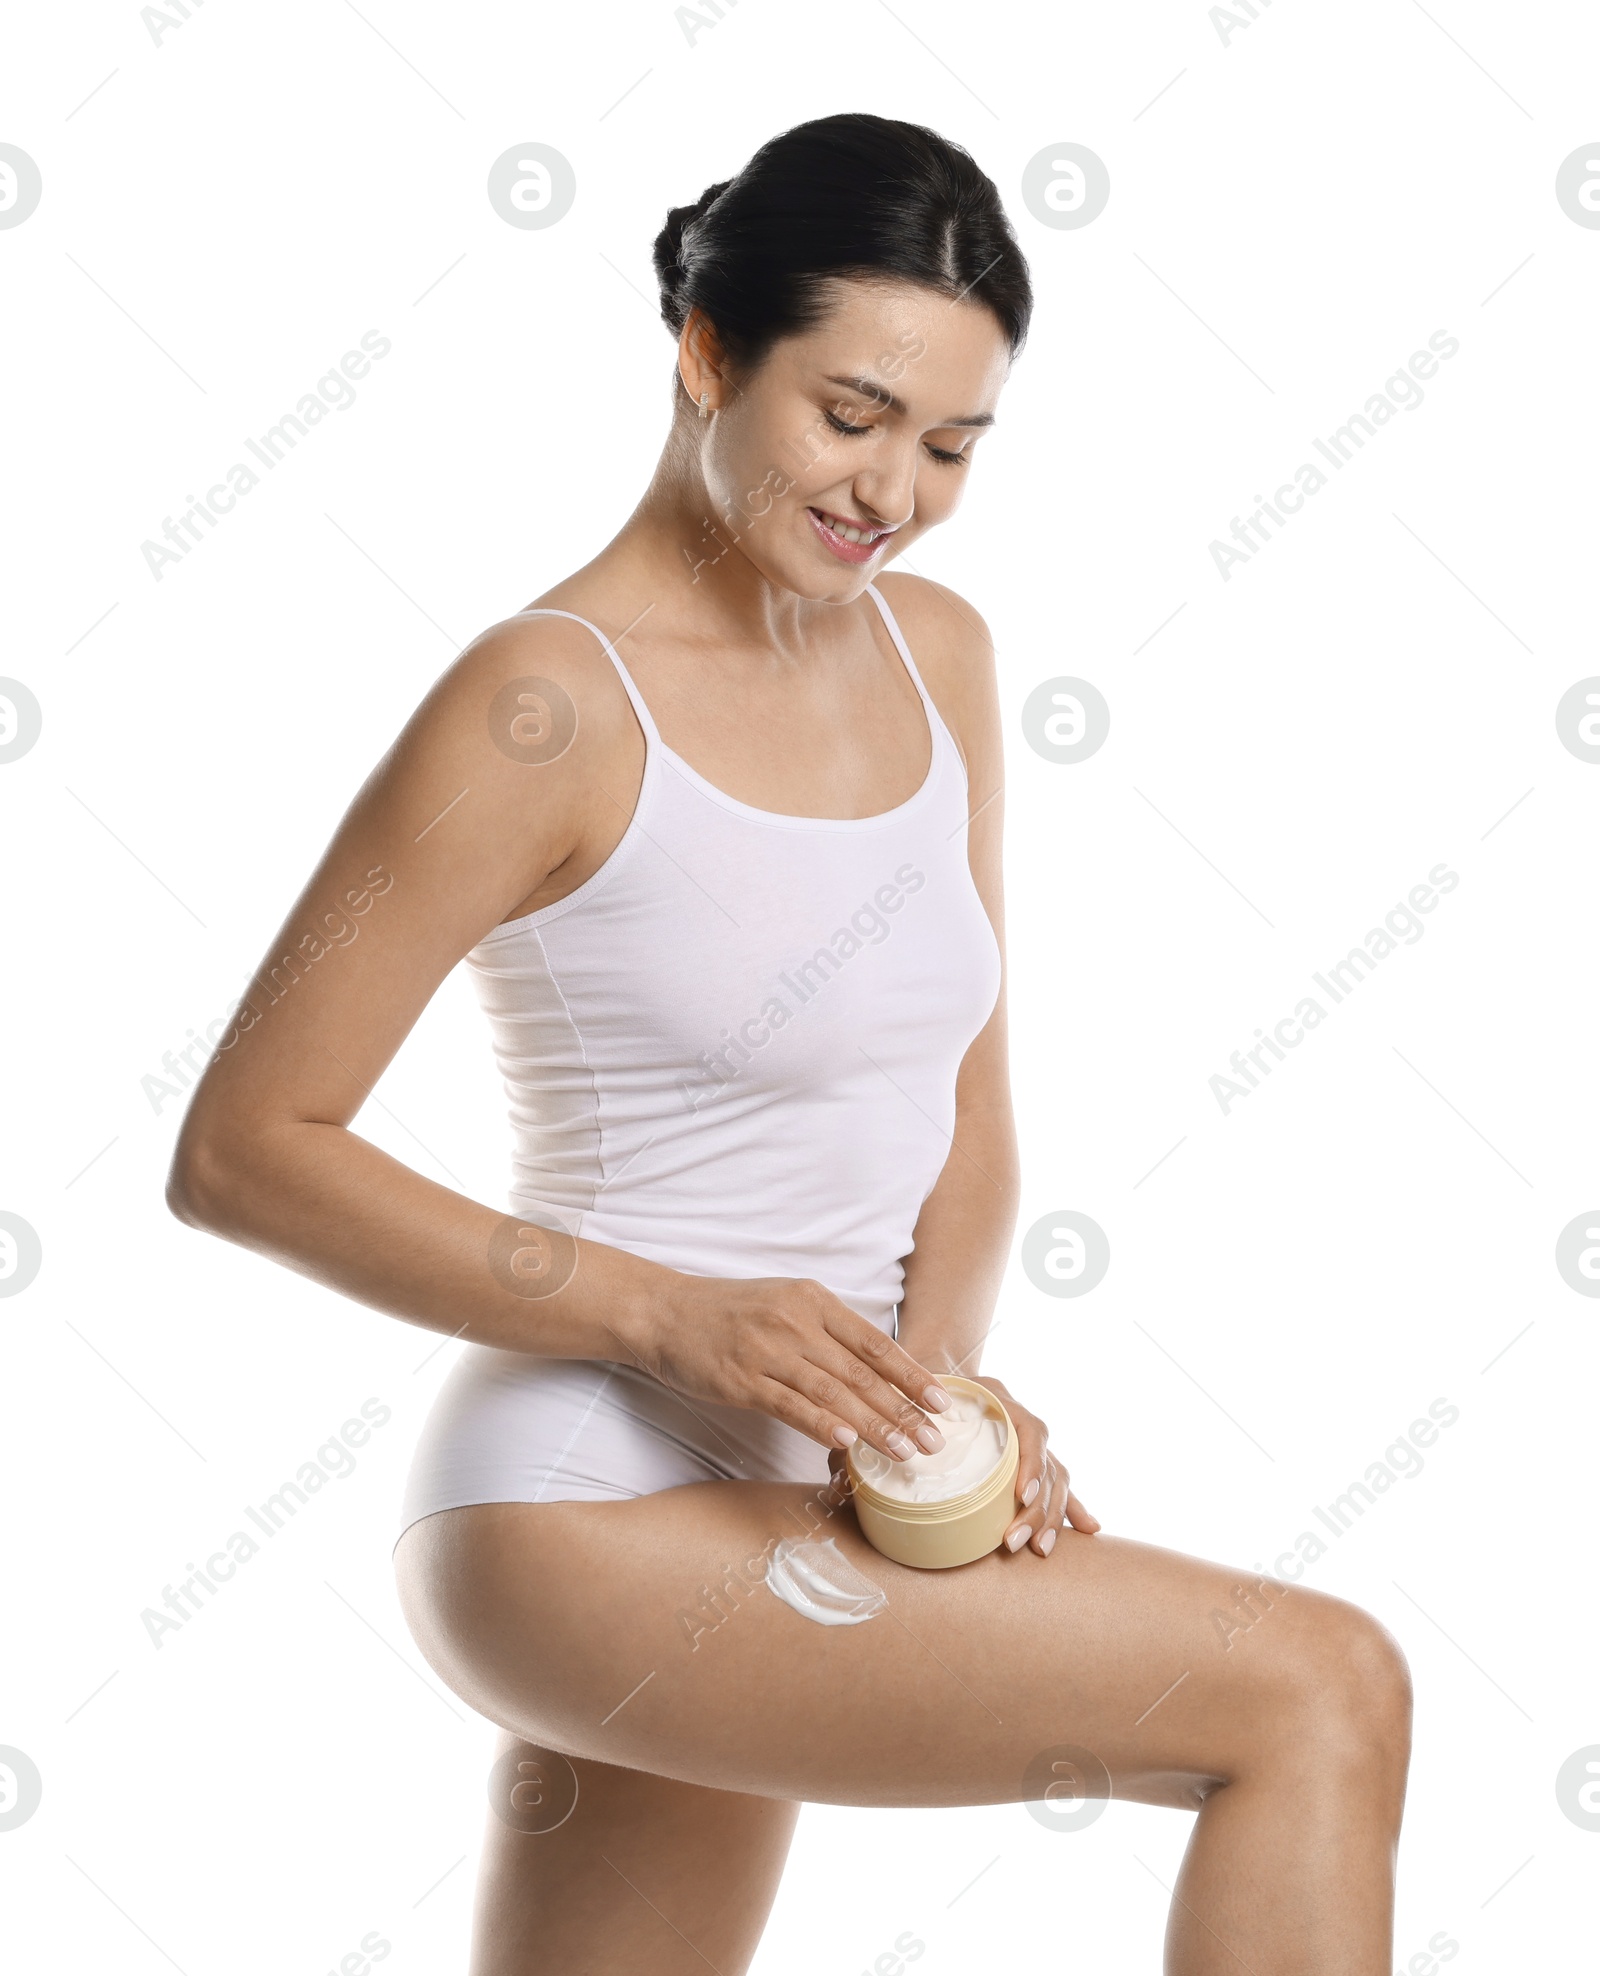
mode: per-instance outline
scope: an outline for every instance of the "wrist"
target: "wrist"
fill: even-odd
[[[922,1324],[912,1321],[902,1323],[896,1330],[896,1340],[909,1355],[931,1372],[976,1377],[988,1329],[968,1323],[930,1320]]]
[[[609,1293],[604,1335],[606,1348],[600,1355],[613,1362],[648,1369],[656,1363],[657,1341],[670,1331],[689,1277],[671,1268],[630,1254]]]

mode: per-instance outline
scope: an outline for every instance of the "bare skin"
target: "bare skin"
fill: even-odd
[[[782,1869],[770,1798],[876,1805],[938,1805],[1106,1795],[1200,1812],[1171,1910],[1167,1967],[1186,1976],[1264,1972],[1388,1976],[1390,1891],[1408,1748],[1409,1695],[1403,1664],[1386,1633],[1358,1609],[1304,1589],[1271,1585],[1253,1594],[1260,1619],[1225,1647],[1213,1615],[1233,1606],[1241,1574],[1141,1544],[1068,1530],[1048,1569],[1029,1551],[935,1574],[896,1565],[866,1545],[846,1506],[820,1526],[888,1596],[887,1610],[857,1627],[820,1628],[798,1617],[743,1567],[817,1499],[799,1486],[714,1482],[621,1504],[488,1505],[442,1513],[411,1526],[396,1553],[402,1597],[414,1634],[443,1680],[522,1743],[574,1760],[579,1798],[558,1845],[492,1824],[485,1879],[500,1910],[522,1914],[553,1968],[745,1968]],[[632,1827],[626,1860],[614,1850],[613,1765],[684,1782],[683,1816]],[[502,1976],[545,1965],[484,1944],[473,1976]],[[649,1897],[622,1900],[617,1867]],[[728,1820],[731,1792],[750,1816]]]
[[[1237,1608],[1241,1574],[1098,1533],[1042,1420],[985,1371],[1016,1423],[1021,1452],[1008,1547],[955,1572],[914,1572],[867,1547],[843,1494],[786,1484],[703,1483],[621,1503],[480,1504],[423,1518],[396,1547],[399,1590],[415,1636],[443,1678],[503,1730],[535,1804],[575,1776],[578,1802],[553,1830],[490,1818],[472,1973],[747,1968],[802,1799],[881,1806],[996,1802],[1087,1789],[1199,1812],[1168,1933],[1171,1976],[1250,1968],[1280,1976],[1385,1976],[1409,1718],[1406,1668],[1390,1636],[1357,1609],[1301,1588],[1265,1587],[1256,1624],[1226,1645],[1213,1614]],[[428,1179],[357,1136],[351,1121],[444,976],[493,927],[566,897],[600,869],[627,831],[645,764],[644,738],[613,666],[582,625],[519,614],[485,633],[447,670],[353,802],[194,1095],[168,1185],[173,1212],[406,1322],[507,1350],[636,1364],[684,1395],[771,1412],[832,1453],[860,1435],[893,1457],[939,1444],[940,1372],[976,1373],[1009,1252],[1019,1190],[1002,999],[959,1067],[952,1152],[918,1219],[895,1342],[813,1280],[694,1277],[586,1239],[551,1236],[531,1271],[502,1268],[509,1216]],[[1003,338],[985,308],[902,285],[844,281],[828,319],[743,370],[697,312],[680,338],[674,425],[647,495],[602,554],[538,601],[586,616],[614,638],[669,747],[738,800],[793,816],[870,817],[905,802],[926,775],[930,738],[917,694],[863,587],[953,510],[1009,366]],[[1000,713],[989,635],[973,608],[945,587],[897,572],[880,580],[968,770],[972,876],[1002,946]],[[815,1518],[888,1597],[888,1610],[858,1627],[817,1628],[783,1606],[748,1569],[776,1534]],[[506,715],[532,680],[538,707],[576,714],[569,745],[536,765],[505,744]],[[828,548],[817,518],[891,531],[864,564]]]

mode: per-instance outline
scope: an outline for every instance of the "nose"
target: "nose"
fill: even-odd
[[[915,504],[916,455],[912,448],[885,449],[884,454],[853,477],[853,491],[859,504],[885,526],[902,527],[913,515]]]

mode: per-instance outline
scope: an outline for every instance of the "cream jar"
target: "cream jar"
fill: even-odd
[[[919,1454],[901,1462],[857,1440],[846,1455],[857,1519],[863,1534],[879,1552],[897,1562],[922,1568],[946,1568],[972,1562],[997,1548],[1017,1511],[1014,1486],[1020,1451],[1015,1429],[1002,1403],[977,1381],[942,1374],[939,1381],[955,1402],[944,1414],[929,1414],[946,1438],[946,1448],[934,1454]]]

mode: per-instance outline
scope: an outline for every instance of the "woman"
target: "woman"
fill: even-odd
[[[862,1540],[837,1470],[857,1437],[896,1461],[940,1446],[941,1373],[978,1371],[1019,1196],[1001,993],[1001,736],[991,643],[973,607],[939,584],[883,569],[954,511],[1029,320],[1028,272],[992,185],[964,152],[921,127],[847,114],[791,129],[669,222],[655,245],[665,319],[678,338],[673,421],[654,479],[620,533],[593,561],[472,643],[438,682],[351,806],[195,1095],[173,1165],[173,1210],[386,1312],[465,1342],[418,1446],[395,1555],[401,1598],[418,1643],[445,1682],[505,1731],[479,1897],[474,1976],[542,1969],[742,1971],[756,1949],[801,1801],[915,1807],[1106,1794],[1198,1812],[1169,1922],[1168,1970],[1385,1973],[1409,1725],[1407,1671],[1393,1640],[1360,1610],[1308,1590],[1261,1586],[1249,1630],[1218,1639],[1238,1573],[1097,1532],[1042,1421],[988,1373],[1020,1437],[1015,1516],[1002,1548],[942,1573],[893,1565]],[[516,1130],[510,1216],[424,1179],[347,1128],[442,978],[465,956],[488,1014]],[[888,1599],[875,1617],[815,1625],[762,1580],[778,1538],[811,1530]]]

